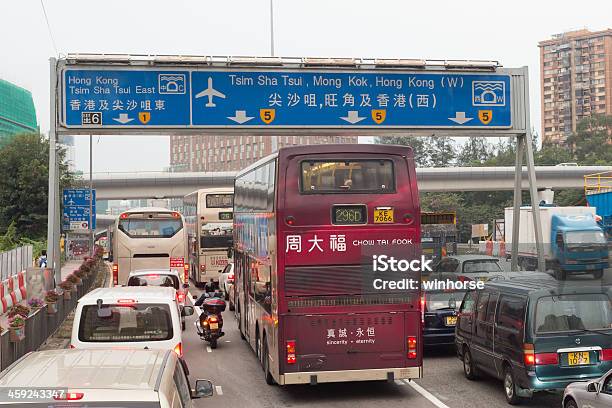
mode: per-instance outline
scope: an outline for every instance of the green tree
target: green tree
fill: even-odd
[[[460,166],[480,166],[493,156],[492,147],[484,137],[470,137],[461,147],[457,157],[457,164]]]
[[[577,161],[581,165],[610,165],[612,162],[612,115],[598,115],[583,119],[579,122],[575,133],[568,137],[567,142],[571,149],[572,149]]]
[[[385,144],[403,145],[412,147],[413,148],[416,166],[423,167],[428,165],[428,156],[426,148],[425,138],[421,137],[401,136],[382,136],[375,139],[376,143]]]
[[[24,239],[39,240],[46,237],[48,196],[48,160],[49,144],[47,139],[38,134],[24,134],[15,137],[0,149],[0,233],[5,234],[10,231],[11,225],[15,228],[13,238],[14,242],[20,242]],[[69,186],[74,180],[74,175],[69,172],[65,157],[65,150],[59,149],[60,188]]]
[[[435,136],[428,139],[427,144],[427,149],[429,153],[429,164],[433,167],[449,167],[455,165],[457,154],[456,143],[452,138],[444,136]]]

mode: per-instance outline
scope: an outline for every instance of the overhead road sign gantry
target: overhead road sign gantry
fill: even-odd
[[[497,62],[308,58],[117,56],[73,55],[58,62],[59,93],[57,102],[60,115],[58,131],[71,134],[138,133],[218,132],[265,133],[273,129],[275,133],[291,132],[314,133],[323,130],[334,133],[368,134],[377,133],[428,133],[462,135],[500,136],[507,134],[524,133],[526,126],[524,84],[526,69],[503,69]]]

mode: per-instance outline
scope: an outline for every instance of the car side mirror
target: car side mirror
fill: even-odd
[[[588,392],[598,392],[597,382],[592,382],[588,384],[587,389]]]
[[[196,295],[194,295],[192,296],[193,300],[197,300],[198,298],[198,296]]]
[[[195,388],[192,392],[192,399],[196,399],[204,397],[209,397],[213,395],[213,385],[211,381],[202,379],[198,379],[195,384]]]
[[[194,314],[194,310],[193,306],[183,306],[181,313],[182,316],[190,316]]]

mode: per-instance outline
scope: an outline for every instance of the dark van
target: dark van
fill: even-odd
[[[503,380],[506,399],[511,404],[519,403],[521,399],[531,397],[534,391],[560,391],[572,382],[598,378],[612,368],[612,286],[586,286],[577,282],[573,283],[525,278],[487,283],[484,290],[467,292],[460,307],[456,329],[455,340],[458,356],[463,362],[465,376],[473,381],[483,373]]]

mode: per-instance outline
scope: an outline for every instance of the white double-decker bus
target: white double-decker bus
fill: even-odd
[[[227,254],[233,243],[233,188],[227,187],[225,188],[210,188],[198,190],[184,197],[184,211],[188,234],[189,250],[190,277],[196,285],[200,286],[212,280],[218,282],[220,273],[228,262]]]
[[[163,208],[148,207],[144,208],[134,208],[120,214],[115,223],[112,242],[113,266],[113,285],[126,285],[130,271],[148,269],[168,269],[177,270],[186,283],[188,279],[187,272],[189,270],[188,257],[187,236],[184,218],[181,213]]]

